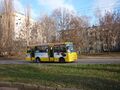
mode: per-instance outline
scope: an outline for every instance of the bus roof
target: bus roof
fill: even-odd
[[[28,47],[41,46],[50,46],[59,45],[68,44],[72,44],[72,42],[61,42],[59,43],[47,43],[39,44],[29,45]]]

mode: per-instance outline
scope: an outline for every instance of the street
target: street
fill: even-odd
[[[76,63],[83,64],[120,64],[120,59],[119,58],[117,59],[80,59],[78,60],[74,63],[67,63],[70,64],[78,64]],[[23,60],[0,60],[0,64],[31,64],[33,63]],[[41,63],[44,64],[46,63]],[[52,64],[51,62],[50,64]],[[48,64],[48,63],[47,62],[47,64]]]
[[[120,64],[120,59],[80,59],[76,62],[83,64]]]

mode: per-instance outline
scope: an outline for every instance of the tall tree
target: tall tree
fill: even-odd
[[[57,29],[60,30],[66,30],[70,29],[70,24],[72,16],[73,18],[73,13],[75,12],[68,10],[70,9],[64,8],[57,8],[59,9],[55,9],[52,14],[52,15],[56,22]]]
[[[69,41],[74,43],[76,47],[77,51],[78,49],[78,48],[82,47],[84,42],[84,39],[86,38],[83,38],[85,33],[85,29],[84,28],[88,27],[89,23],[88,22],[88,18],[86,17],[81,17],[74,13],[74,11],[71,11],[65,8],[57,8],[59,9],[55,9],[52,14],[53,19],[54,18],[57,29],[59,36],[59,41],[63,41],[63,42],[67,41],[67,42]]]
[[[30,6],[28,5],[25,12],[25,26],[26,34],[26,38],[27,46],[29,46],[30,42],[30,29],[31,25],[30,20],[31,14],[30,16],[31,13]]]
[[[46,15],[45,15],[41,18],[40,22],[41,26],[41,28],[43,35],[43,36],[47,37],[45,38],[46,40],[46,42],[54,42],[55,41],[56,33],[56,28],[54,19],[50,16]]]
[[[101,34],[102,35],[101,39],[103,43],[103,48],[104,46],[106,50],[109,51],[110,51],[116,48],[117,49],[119,49],[120,43],[119,44],[120,40],[120,28],[119,30],[120,26],[120,12],[119,11],[115,12],[106,12],[106,14],[98,20],[100,20],[100,26],[102,31]]]
[[[13,45],[13,37],[14,23],[13,10],[14,12],[13,0],[3,0],[2,5],[1,13],[2,11],[1,15],[2,19],[1,20],[2,24],[1,22],[1,33],[0,31],[1,35],[0,42],[1,50],[0,48],[1,53],[3,51],[11,52],[14,46]]]

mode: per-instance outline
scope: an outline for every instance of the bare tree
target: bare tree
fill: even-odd
[[[55,10],[54,10],[52,15],[56,22],[57,32],[58,30],[59,36],[59,41],[66,42],[73,42],[75,44],[76,50],[80,50],[80,48],[82,48],[85,43],[85,39],[84,37],[86,28],[85,30],[85,28],[89,26],[88,19],[87,17],[78,16],[78,15],[73,12],[75,11],[71,11],[65,8],[59,8]]]
[[[101,40],[102,40],[104,49],[108,50],[106,51],[111,51],[111,50],[119,47],[119,43],[120,41],[119,37],[120,33],[120,28],[119,30],[120,26],[120,12],[112,12],[114,13],[110,12],[106,12],[106,14],[104,16],[99,19],[100,20],[101,34],[102,35]]]
[[[26,38],[27,46],[29,46],[30,40],[30,29],[31,25],[30,20],[30,15],[31,11],[30,10],[30,6],[28,5],[25,12],[25,26],[26,34]]]
[[[41,37],[42,39],[41,32],[38,31],[41,30],[40,25],[37,21],[31,28],[30,37],[30,45],[36,44],[40,44],[42,40]]]
[[[11,52],[14,46],[13,45],[13,37],[14,23],[13,10],[14,12],[13,1],[14,0],[3,0],[2,5],[3,3],[1,11],[2,12],[1,15],[1,19],[2,17],[1,22],[1,28],[0,32],[1,30],[0,34],[1,32],[0,45],[1,46],[0,49],[1,47],[0,52],[6,51],[9,52]]]
[[[55,9],[52,14],[52,15],[56,22],[57,29],[60,30],[66,30],[70,29],[70,25],[71,19],[74,15],[74,12],[69,10],[70,9],[64,8],[57,8],[59,9]]]
[[[45,15],[41,18],[40,23],[43,36],[45,36],[46,42],[54,42],[55,41],[56,33],[56,28],[54,19],[50,16],[46,15]]]

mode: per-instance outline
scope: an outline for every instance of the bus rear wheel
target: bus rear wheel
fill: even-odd
[[[40,63],[41,61],[39,60],[41,59],[37,57],[35,60],[35,63]]]
[[[65,59],[62,57],[60,58],[59,59],[60,64],[61,63],[65,63]]]

